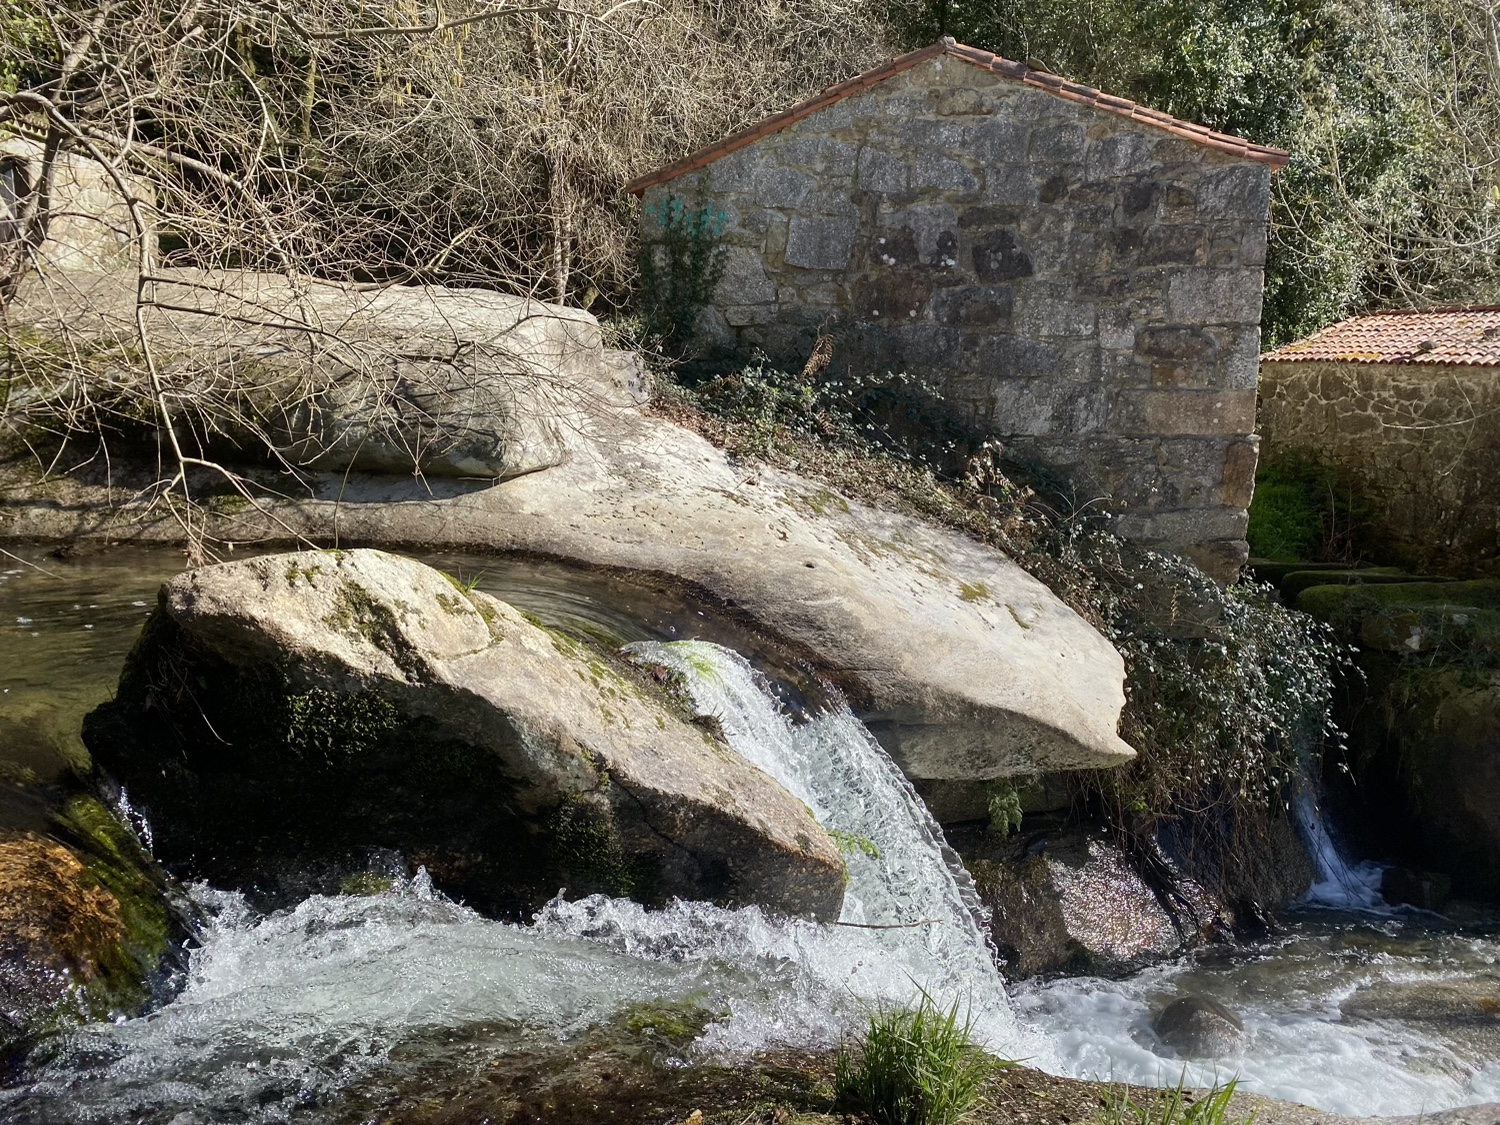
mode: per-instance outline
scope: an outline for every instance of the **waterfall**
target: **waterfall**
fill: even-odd
[[[718,720],[732,748],[781,783],[840,842],[849,875],[837,942],[849,963],[844,989],[867,1002],[908,1002],[919,988],[944,1007],[956,1002],[971,1015],[976,1037],[996,1050],[1016,1050],[1022,1038],[978,919],[983,914],[970,877],[945,843],[940,829],[897,766],[845,705],[796,725],[777,701],[764,677],[736,652],[709,643],[690,641],[673,643],[641,642],[626,649],[637,660],[662,664],[684,675],[697,710]]]
[[[1382,865],[1369,861],[1349,862],[1342,854],[1323,817],[1315,781],[1305,775],[1293,803],[1294,820],[1306,844],[1316,872],[1315,880],[1302,900],[1305,904],[1336,909],[1363,911],[1384,911],[1386,907],[1381,893]]]

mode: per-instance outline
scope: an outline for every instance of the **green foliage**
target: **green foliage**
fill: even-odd
[[[699,310],[710,301],[713,291],[723,274],[727,251],[719,241],[728,225],[728,214],[708,204],[690,207],[676,196],[666,196],[644,207],[644,216],[654,227],[654,233],[645,237],[638,253],[641,303],[648,328],[670,342],[680,343],[691,334]]]
[[[959,1022],[957,1001],[944,1013],[924,991],[919,1004],[912,1008],[884,1009],[871,1014],[862,1040],[842,1045],[835,1060],[835,1104],[844,1111],[867,1115],[876,1125],[950,1125],[963,1119],[979,1098],[984,1081],[997,1066],[1009,1065],[988,1055],[970,1040],[972,1021]]]
[[[53,63],[60,61],[56,38],[50,34],[44,7],[26,0],[0,0],[0,90],[12,92],[37,80],[37,61],[42,60]]]
[[[1251,505],[1247,535],[1253,556],[1287,562],[1356,562],[1363,544],[1361,532],[1369,521],[1370,505],[1344,472],[1305,453],[1293,451],[1261,462]]]
[[[1223,1086],[1216,1085],[1206,1093],[1195,1099],[1185,1093],[1183,1077],[1175,1088],[1139,1093],[1140,1101],[1133,1100],[1129,1087],[1120,1086],[1106,1095],[1102,1112],[1099,1119],[1100,1125],[1231,1125],[1229,1112],[1238,1081],[1233,1079]],[[1252,1125],[1255,1115],[1253,1109],[1248,1115],[1233,1120],[1232,1125]]]
[[[987,788],[987,808],[989,819],[989,833],[1002,839],[1019,830],[1023,819],[1020,792],[1010,780],[1003,778],[990,782]]]
[[[1333,674],[1347,653],[1327,626],[1281,605],[1269,588],[1246,584],[1223,588],[1186,563],[1144,552],[1100,533],[1079,556],[1100,576],[1089,601],[1127,665],[1127,702],[1120,733],[1141,755],[1126,769],[1098,775],[1097,783],[1125,821],[1143,828],[1189,811],[1198,814],[1221,811],[1218,821],[1243,837],[1254,836],[1297,778],[1301,756],[1323,739],[1338,737],[1331,718]],[[1231,864],[1242,858],[1233,847],[1224,858]]]

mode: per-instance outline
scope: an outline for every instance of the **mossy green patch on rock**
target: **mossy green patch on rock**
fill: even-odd
[[[0,1008],[12,1017],[0,1023],[0,1046],[77,1022],[139,1012],[152,996],[152,980],[160,975],[186,932],[179,918],[168,905],[166,881],[129,831],[95,797],[77,794],[53,813],[52,837],[34,833],[9,833],[0,838]]]
[[[309,761],[328,766],[369,753],[398,728],[399,718],[394,705],[378,692],[363,690],[339,694],[317,686],[287,694],[283,700],[286,728],[286,745],[291,752]]]

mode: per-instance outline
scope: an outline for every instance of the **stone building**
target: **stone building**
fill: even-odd
[[[1259,420],[1267,457],[1301,453],[1341,468],[1370,509],[1371,535],[1387,561],[1452,574],[1496,573],[1500,551],[1500,307],[1382,313],[1350,319],[1266,355],[1261,364]]]
[[[935,380],[964,421],[1003,440],[1010,454],[1070,480],[1081,503],[1106,497],[1120,531],[1143,542],[1186,553],[1219,577],[1232,576],[1246,555],[1244,534],[1257,454],[1254,415],[1270,171],[1286,162],[1286,154],[1188,123],[947,39],[882,65],[628,185],[645,200],[645,239],[660,237],[662,205],[675,198],[692,214],[711,214],[722,231],[724,273],[697,330],[728,351],[764,350],[775,361],[802,366],[822,325],[835,336],[835,368],[904,371]]]

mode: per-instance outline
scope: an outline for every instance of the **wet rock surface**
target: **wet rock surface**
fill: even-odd
[[[1179,953],[1197,935],[1170,912],[1105,830],[1069,825],[1061,818],[1029,818],[1021,832],[1007,840],[998,840],[984,827],[969,826],[949,831],[973,876],[982,901],[991,913],[991,937],[1010,977],[1058,974],[1119,975]]]
[[[677,895],[823,918],[838,916],[845,872],[836,847],[801,804],[705,730],[688,722],[646,679],[574,639],[542,629],[508,606],[418,563],[372,550],[270,556],[187,572],[167,583],[121,678],[116,699],[89,715],[84,736],[104,772],[122,784],[154,828],[156,854],[173,867],[273,906],[389,872],[396,856],[426,866],[439,888],[491,914],[527,916],[564,886],[574,896],[601,890],[655,903]]]
[[[1207,997],[1193,995],[1173,1000],[1153,1021],[1153,1029],[1161,1041],[1183,1058],[1221,1057],[1238,1053],[1244,1041],[1244,1025],[1240,1018],[1219,1002]]]
[[[51,833],[0,830],[0,1051],[17,1048],[36,1035],[83,1021],[135,1014],[166,989],[169,977],[179,966],[179,943],[186,935],[185,921],[168,902],[168,886],[127,830],[94,798],[77,794],[49,816]]]

